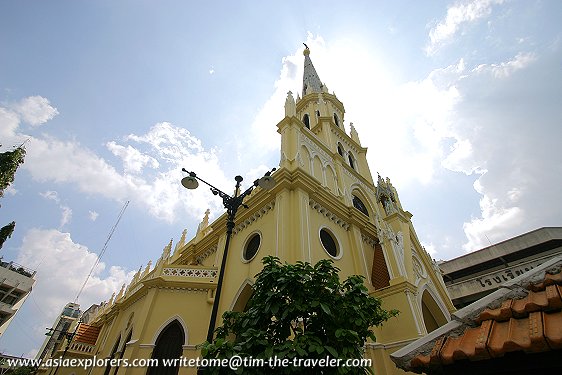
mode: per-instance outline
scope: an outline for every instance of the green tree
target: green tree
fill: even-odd
[[[216,328],[216,337],[212,343],[206,342],[201,345],[203,358],[230,358],[234,356],[267,360],[273,357],[280,359],[322,359],[328,357],[336,359],[354,359],[363,357],[363,348],[367,338],[375,339],[372,327],[378,326],[399,313],[395,310],[387,311],[382,308],[380,300],[369,295],[361,276],[351,276],[342,282],[338,275],[339,270],[331,260],[322,260],[313,266],[308,263],[282,264],[278,258],[269,256],[263,259],[264,268],[256,277],[252,295],[244,312],[224,312],[223,317],[223,326]],[[257,367],[240,368],[236,372],[223,367],[209,367],[201,370],[206,374],[240,373],[247,374],[301,374],[363,374],[371,370],[366,368],[340,367],[321,367],[309,368],[288,366],[269,368]]]
[[[7,238],[10,238],[15,228],[15,221],[12,221],[12,222],[6,225],[0,229],[0,250]]]
[[[4,191],[14,180],[15,174],[20,164],[24,163],[25,154],[26,152],[24,146],[16,147],[13,151],[7,151],[0,154],[0,198],[3,197]]]
[[[9,371],[4,374],[8,375],[30,375],[34,373],[37,369],[33,367],[27,366],[21,366],[23,367],[19,367],[12,370],[7,370]]]
[[[18,168],[24,161],[26,151],[22,144],[22,146],[18,147],[11,151],[0,153],[0,198],[4,196],[4,191],[14,180],[15,174]],[[15,222],[13,221],[0,229],[0,249],[1,249],[6,239],[12,235],[15,227]]]

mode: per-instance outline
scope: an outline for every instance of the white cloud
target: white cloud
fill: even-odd
[[[425,244],[424,242],[423,247],[426,251],[432,258],[436,255],[437,251],[435,246],[433,243]]]
[[[56,203],[60,203],[60,200],[56,191],[47,191],[43,193],[39,193],[41,196],[47,199],[55,201]]]
[[[91,221],[96,221],[97,217],[98,219],[99,213],[95,211],[94,211],[89,211],[89,217]]]
[[[559,66],[559,55],[546,53],[542,54],[520,53],[503,63],[481,65],[465,75],[458,86],[463,98],[456,109],[457,122],[454,128],[458,141],[443,162],[443,167],[468,174],[480,174],[473,187],[480,195],[480,215],[467,219],[463,227],[467,240],[461,247],[466,251],[472,251],[543,226],[560,225],[562,208],[558,196],[558,188],[562,183],[562,165],[557,144],[562,135],[558,120],[562,113],[557,103],[562,85],[560,77],[549,73]],[[490,80],[490,76],[498,79]]]
[[[513,235],[513,227],[518,227],[524,221],[524,210],[516,206],[508,207],[504,207],[498,203],[498,199],[494,199],[485,194],[480,201],[480,205],[482,216],[481,218],[475,218],[463,225],[464,231],[468,239],[467,243],[463,245],[463,249],[468,252],[480,249],[489,245],[489,238],[493,238],[495,242],[499,241]]]
[[[14,112],[0,106],[0,136],[3,143],[10,139],[14,137],[17,129],[20,123],[19,116]],[[4,143],[3,146],[7,146]]]
[[[153,126],[148,133],[141,135],[130,134],[126,139],[141,143],[147,144],[157,152],[159,157],[172,164],[177,164],[185,152],[193,152],[200,153],[205,151],[200,140],[194,136],[186,129],[176,127],[168,122],[162,122]],[[211,159],[214,155],[214,149],[209,152],[206,152],[206,156]]]
[[[449,153],[442,161],[442,166],[452,171],[461,172],[467,175],[470,175],[475,172],[478,173],[482,173],[486,172],[478,168],[480,167],[474,164],[473,159],[473,149],[470,140],[466,139],[457,139],[451,148]]]
[[[13,196],[17,194],[18,192],[19,191],[12,186],[14,185],[9,185],[4,191],[5,194],[8,194]]]
[[[21,117],[23,121],[33,126],[41,125],[54,117],[59,113],[55,107],[51,106],[49,100],[40,96],[31,96],[21,100],[12,107]]]
[[[86,247],[74,242],[68,233],[63,233],[54,229],[31,229],[24,236],[17,262],[37,271],[36,280],[33,291],[33,297],[44,313],[37,317],[33,331],[37,334],[36,343],[43,342],[44,327],[50,326],[65,304],[74,300],[96,260],[97,256]],[[82,309],[86,309],[91,305],[108,299],[114,291],[118,291],[123,283],[131,279],[135,271],[127,271],[119,267],[112,267],[106,271],[104,262],[100,262],[93,273],[78,301]]]
[[[66,224],[70,223],[72,216],[72,209],[65,205],[61,204],[61,200],[58,195],[57,191],[47,191],[43,193],[39,193],[41,196],[49,200],[52,200],[57,203],[57,204],[61,210],[61,219],[59,229],[62,229]]]
[[[35,180],[44,181],[52,181],[58,183],[77,183],[82,192],[101,194],[109,198],[124,199],[126,195],[127,185],[135,183],[133,178],[125,178],[116,172],[115,168],[91,151],[74,141],[62,141],[53,137],[46,136],[42,138],[33,138],[27,148],[26,162],[21,166],[30,172]]]
[[[448,8],[446,17],[430,30],[429,35],[429,42],[425,50],[429,54],[436,52],[442,45],[450,41],[459,30],[463,24],[471,23],[490,15],[492,11],[492,6],[496,4],[502,4],[505,0],[473,0],[468,2],[458,3]]]
[[[536,54],[532,53],[526,53],[520,52],[512,59],[508,61],[502,62],[498,64],[482,64],[472,70],[476,73],[490,73],[496,78],[501,78],[505,79],[515,72],[519,70],[524,69],[537,60]]]
[[[172,222],[180,211],[198,219],[210,205],[214,212],[222,211],[220,203],[205,188],[195,192],[185,190],[179,182],[182,177],[181,168],[184,166],[204,174],[201,176],[221,186],[231,186],[231,181],[227,180],[218,162],[217,149],[205,150],[199,139],[193,136],[185,129],[178,128],[168,123],[160,123],[152,127],[148,133],[141,135],[128,135],[127,140],[139,143],[141,147],[150,147],[145,153],[129,145],[123,146],[111,141],[109,147],[123,158],[127,171],[136,170],[136,174],[120,173],[106,160],[87,148],[74,141],[64,141],[48,136],[32,139],[27,148],[26,162],[22,167],[30,172],[34,180],[75,184],[82,193],[99,195],[121,202],[129,199],[147,207],[149,213],[158,218]],[[145,171],[140,167],[144,162],[157,170]]]
[[[117,144],[113,141],[106,143],[106,147],[116,156],[120,157],[123,161],[123,165],[125,173],[140,173],[144,167],[148,165],[150,167],[155,169],[158,168],[159,164],[157,160],[150,156],[142,153],[138,150],[129,145],[130,146],[125,147]]]
[[[66,206],[62,205],[64,206],[61,206],[62,212],[61,223],[60,221],[59,229],[62,229],[66,224],[70,223],[72,216],[72,210],[70,207]]]

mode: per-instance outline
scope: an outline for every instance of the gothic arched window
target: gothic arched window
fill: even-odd
[[[302,121],[307,128],[310,129],[310,121],[308,113],[307,115],[306,113],[303,117]]]
[[[368,211],[365,205],[361,200],[361,199],[354,195],[352,200],[353,204],[354,207],[367,216],[369,216]]]
[[[334,119],[335,125],[339,127],[340,126],[339,123],[339,119],[336,113],[334,113]]]
[[[115,358],[115,355],[118,349],[121,337],[120,335],[119,335],[110,354],[109,359],[111,359],[107,362],[108,364],[104,372],[104,375],[109,375],[110,372],[112,367],[111,364],[112,361],[111,360]]]
[[[152,355],[152,359],[158,359],[158,363],[162,364],[164,359],[173,359],[178,358],[182,355],[183,349],[183,345],[185,341],[185,335],[181,325],[176,319],[169,324],[164,329],[158,336]],[[175,366],[163,366],[149,367],[148,370],[147,375],[177,375],[179,370],[179,363]]]
[[[337,149],[339,155],[343,157],[344,155],[344,151],[342,146],[341,143],[338,142]]]
[[[131,340],[132,334],[132,328],[128,335],[123,344],[123,346],[121,352],[119,353],[115,374],[117,374],[122,357],[123,358],[126,348],[127,343]]]
[[[351,153],[348,154],[348,159],[350,167],[353,169],[355,169],[355,163],[353,157]]]

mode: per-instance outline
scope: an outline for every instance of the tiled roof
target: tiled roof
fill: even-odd
[[[501,289],[453,314],[453,321],[393,354],[393,359],[399,367],[410,371],[421,372],[453,365],[477,364],[481,361],[491,360],[518,353],[543,353],[555,350],[562,350],[562,258],[558,257],[503,285]]]
[[[509,299],[504,301],[499,308],[492,309],[488,308],[481,312],[476,320],[480,326],[466,329],[463,334],[457,337],[445,337],[438,339],[429,355],[418,355],[410,361],[413,368],[422,368],[438,364],[448,365],[460,360],[467,359],[473,361],[502,356],[509,352],[520,351],[533,353],[547,351],[555,349],[562,349],[562,282],[562,271],[554,275],[547,274],[547,279],[538,286],[533,286],[526,297],[519,299]]]
[[[73,341],[84,343],[91,345],[95,345],[101,327],[92,326],[87,324],[80,324]]]

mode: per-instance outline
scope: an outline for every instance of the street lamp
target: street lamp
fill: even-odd
[[[199,185],[199,181],[209,186],[212,193],[223,199],[223,205],[227,211],[226,238],[216,291],[207,336],[207,340],[210,344],[213,339],[214,327],[215,327],[225,269],[230,239],[235,225],[235,216],[238,209],[241,206],[248,208],[243,202],[244,198],[250,194],[254,188],[258,186],[266,190],[272,189],[275,185],[275,180],[271,175],[276,169],[275,167],[270,171],[266,172],[264,176],[255,180],[252,186],[242,193],[240,193],[240,185],[243,180],[242,176],[235,176],[236,183],[234,196],[230,196],[214,186],[199,177],[193,172],[188,171],[184,168],[181,170],[189,175],[181,179],[181,184],[188,189],[196,189]]]
[[[64,351],[62,355],[57,363],[57,367],[53,373],[53,375],[57,375],[56,374],[67,352],[74,337],[77,333],[79,327],[82,323],[82,319],[79,319],[79,320],[74,330],[74,332],[68,332],[68,328],[66,329],[61,330],[54,328],[45,328],[49,331],[48,332],[44,334],[47,336],[51,336],[56,333],[58,333],[63,334],[67,341],[67,344]]]

